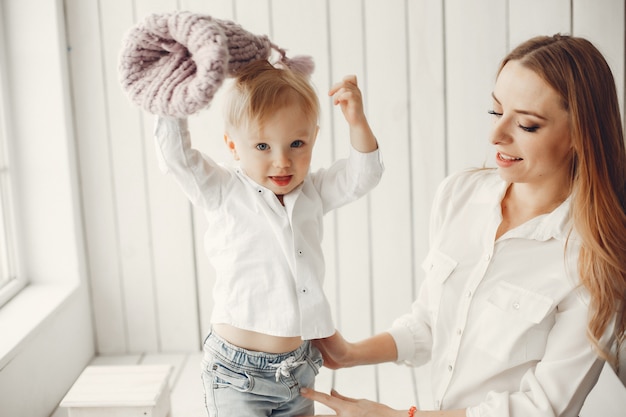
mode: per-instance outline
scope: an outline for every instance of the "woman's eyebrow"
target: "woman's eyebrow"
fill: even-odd
[[[520,114],[529,115],[544,120],[548,120],[547,118],[535,112],[529,111],[528,110],[514,109],[513,111]],[[501,103],[497,98],[493,92],[492,91],[491,95],[495,102],[499,104],[501,104]]]

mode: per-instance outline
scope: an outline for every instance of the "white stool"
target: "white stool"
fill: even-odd
[[[136,366],[88,366],[82,373],[61,402],[60,406],[68,409],[68,417],[165,417],[170,415],[170,395],[168,381],[172,366],[166,365],[138,365]]]

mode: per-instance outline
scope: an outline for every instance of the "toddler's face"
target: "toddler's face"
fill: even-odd
[[[226,138],[227,145],[231,150],[236,160],[240,160],[240,166],[249,177],[260,185],[274,192],[282,203],[282,196],[292,191],[303,182],[309,170],[314,145],[318,130],[318,126],[307,118],[298,106],[282,107],[265,121],[261,130],[256,125],[246,129],[233,129]]]

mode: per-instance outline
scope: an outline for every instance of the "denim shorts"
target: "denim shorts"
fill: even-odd
[[[282,417],[314,415],[314,406],[312,401],[300,396],[299,392],[301,387],[314,388],[314,380],[322,365],[322,354],[309,341],[305,341],[298,349],[287,353],[273,354],[248,350],[232,345],[211,331],[204,342],[204,354],[202,362],[202,377],[205,395],[205,404],[209,417],[273,416]]]

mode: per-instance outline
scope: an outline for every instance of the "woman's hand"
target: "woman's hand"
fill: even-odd
[[[397,360],[397,351],[394,339],[389,333],[384,332],[364,340],[355,343],[347,342],[337,330],[333,335],[327,338],[314,340],[313,343],[321,352],[324,360],[324,366],[332,369],[336,369],[360,365],[375,364]]]
[[[325,405],[335,411],[337,417],[406,417],[408,410],[395,410],[385,405],[367,400],[361,399],[354,399],[343,396],[332,390],[330,395],[309,389],[302,388],[301,395],[306,398],[316,401]],[[318,417],[329,417],[331,416],[319,416]]]
[[[352,366],[350,351],[352,344],[346,341],[340,333],[337,330],[333,335],[327,338],[313,340],[313,344],[319,349],[322,354],[324,362],[324,366],[331,369],[337,369]]]

